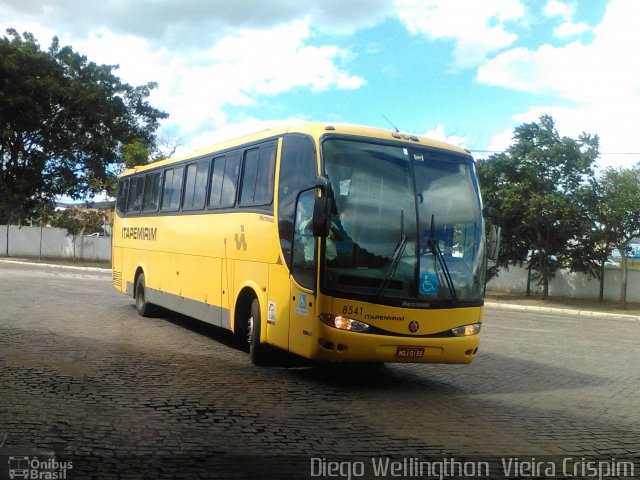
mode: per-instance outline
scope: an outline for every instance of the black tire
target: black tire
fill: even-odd
[[[247,338],[249,345],[250,358],[253,364],[259,366],[265,366],[270,364],[270,356],[268,350],[268,346],[260,343],[261,325],[261,317],[259,301],[256,299],[252,300],[250,316],[247,321]]]
[[[142,272],[138,277],[136,282],[135,293],[135,299],[136,307],[138,314],[144,317],[152,317],[155,311],[155,306],[147,301],[146,296],[145,278]]]

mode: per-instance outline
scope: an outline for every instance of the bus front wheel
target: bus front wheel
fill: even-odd
[[[146,291],[144,274],[142,272],[138,277],[136,283],[135,294],[135,298],[136,308],[139,314],[144,317],[149,317],[153,315],[154,310],[154,306],[147,301],[146,296]]]
[[[251,311],[247,326],[247,338],[249,345],[250,359],[254,365],[264,366],[269,364],[268,346],[260,343],[261,327],[261,317],[259,301],[257,299],[253,299],[251,306]]]

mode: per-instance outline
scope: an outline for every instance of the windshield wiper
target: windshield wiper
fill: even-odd
[[[446,283],[450,293],[453,302],[456,303],[457,301],[457,293],[455,289],[451,275],[441,250],[438,244],[435,239],[435,227],[434,214],[431,217],[431,227],[430,238],[428,238],[427,242],[433,254],[437,259],[440,265],[445,277]]]
[[[393,252],[391,259],[391,263],[379,288],[376,294],[376,301],[379,301],[384,295],[397,268],[408,243],[408,238],[404,231],[404,212],[402,209],[401,214],[401,237]]]

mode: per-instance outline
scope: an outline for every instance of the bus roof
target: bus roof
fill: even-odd
[[[122,175],[127,175],[189,159],[196,158],[235,147],[288,133],[305,133],[317,138],[323,135],[337,134],[358,136],[371,138],[404,142],[412,146],[418,145],[432,147],[468,155],[469,151],[463,148],[421,136],[386,129],[342,123],[320,122],[298,122],[262,131],[220,142],[188,154],[159,161],[125,170]]]

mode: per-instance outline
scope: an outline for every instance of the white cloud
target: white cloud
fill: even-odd
[[[180,126],[183,132],[208,131],[220,126],[228,120],[225,110],[226,106],[251,106],[259,97],[274,95],[298,88],[304,88],[314,91],[325,91],[332,88],[345,89],[359,88],[365,81],[360,77],[351,75],[340,68],[339,64],[347,54],[343,49],[329,45],[316,47],[308,44],[310,33],[308,22],[298,21],[288,25],[266,30],[243,30],[222,39],[209,49],[188,59],[174,59],[171,69],[176,80],[166,101],[170,102],[171,122]]]
[[[491,142],[487,148],[488,152],[476,155],[476,157],[480,158],[489,156],[495,152],[502,152],[504,151],[513,144],[513,135],[514,133],[513,129],[507,129],[493,136]]]
[[[204,131],[193,137],[188,145],[181,145],[175,155],[187,154],[199,149],[206,148],[215,144],[261,131],[273,129],[290,124],[299,122],[301,119],[294,118],[283,120],[262,120],[251,117],[246,117],[239,121],[235,122],[228,122],[216,128]]]
[[[444,125],[438,124],[435,128],[428,131],[422,135],[426,137],[435,140],[462,147],[464,148],[469,139],[466,137],[446,133]]]
[[[561,38],[573,37],[586,32],[591,28],[588,25],[582,22],[575,23],[573,20],[575,13],[576,6],[574,2],[567,3],[556,0],[549,0],[545,6],[544,10],[544,14],[550,17],[558,17],[563,21],[560,25],[554,29],[554,36]]]
[[[124,2],[120,0],[86,0],[79,2],[72,0],[0,0],[0,7],[5,21],[16,22],[48,23],[62,36],[81,37],[88,31],[105,29],[119,35],[131,35],[148,40],[155,48],[178,49],[196,49],[203,46],[207,46],[238,28],[262,30],[290,23],[301,18],[310,17],[314,19],[314,28],[329,33],[349,33],[361,28],[372,26],[393,13],[393,7],[387,0],[325,0],[321,2],[302,2],[298,0],[275,0],[257,2],[253,0],[217,0],[213,2],[198,0],[183,0],[179,2],[164,0],[137,0],[133,2]]]
[[[115,72],[123,81],[135,85],[145,84],[150,81],[157,81],[160,87],[152,92],[151,101],[153,105],[170,113],[170,118],[163,122],[165,129],[173,131],[178,138],[185,138],[187,145],[200,146],[198,136],[203,132],[209,132],[229,121],[226,109],[230,106],[238,107],[252,105],[258,99],[301,88],[316,92],[332,89],[357,89],[365,83],[363,78],[349,73],[341,66],[348,61],[348,51],[333,45],[314,45],[309,19],[305,19],[265,29],[239,29],[202,50],[188,54],[157,48],[152,41],[138,36],[117,34],[103,28],[91,31],[82,38],[61,37],[61,45],[69,44],[92,61],[102,64],[119,64],[120,68]],[[40,28],[42,46],[46,48],[54,32]],[[23,24],[27,29],[35,25]]]
[[[45,51],[53,36],[59,36],[61,45],[69,45],[92,61],[101,64],[120,65],[115,74],[125,82],[137,86],[154,80],[160,87],[152,92],[151,104],[170,113],[170,118],[163,122],[163,127],[190,145],[199,143],[190,139],[221,126],[229,120],[227,108],[254,105],[259,99],[297,89],[321,92],[333,89],[358,89],[365,83],[364,79],[345,70],[351,56],[345,48],[317,40],[318,28],[341,33],[377,22],[392,8],[383,0],[360,0],[344,5],[340,0],[333,0],[310,6],[296,0],[275,0],[271,2],[255,2],[247,0],[221,0],[215,3],[187,0],[178,3],[149,0],[125,4],[117,0],[74,2],[67,0],[51,0],[14,2],[0,1],[1,10],[0,29],[15,27],[19,32],[32,31]],[[346,15],[354,9],[359,9],[361,15]]]
[[[535,106],[515,120],[526,117],[527,121],[536,120],[540,113],[549,113],[556,118],[561,133],[574,137],[583,131],[600,135],[602,152],[640,152],[640,140],[637,134],[637,116],[640,109],[640,77],[634,73],[640,71],[640,57],[630,52],[630,46],[640,44],[640,32],[636,24],[640,14],[640,3],[635,0],[611,0],[600,24],[593,29],[593,41],[589,44],[573,42],[561,47],[544,45],[535,50],[517,48],[499,54],[478,69],[477,79],[482,83],[504,87],[534,94],[543,94],[557,98],[562,107]],[[625,156],[602,156],[601,167],[632,161]]]
[[[575,9],[575,5],[555,0],[549,0],[546,4],[544,10],[545,15],[553,17],[554,16],[561,17],[565,21],[570,21],[573,17]]]
[[[449,0],[445,2],[437,0],[396,0],[396,5],[400,19],[411,33],[422,34],[434,39],[453,40],[455,44],[454,50],[455,66],[463,68],[474,66],[484,60],[487,54],[509,46],[516,40],[517,35],[508,30],[507,25],[510,21],[522,19],[525,13],[524,4],[519,0]]]
[[[590,26],[582,22],[576,23],[569,22],[565,22],[558,26],[554,31],[554,35],[559,38],[564,38],[577,36],[590,30]]]
[[[296,87],[306,87],[314,91],[324,91],[331,87],[351,89],[360,87],[364,82],[363,78],[350,75],[342,71],[337,64],[348,56],[346,50],[333,46],[314,47],[306,44],[310,37],[309,21],[305,20],[267,30],[242,30],[221,40],[209,50],[203,53],[202,58],[211,61],[217,76],[236,80],[236,88],[244,93],[254,93],[272,95],[286,91]]]

